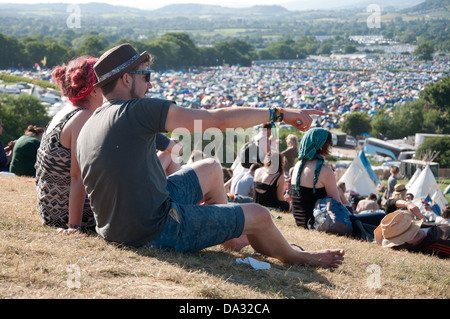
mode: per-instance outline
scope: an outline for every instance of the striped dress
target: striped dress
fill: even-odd
[[[60,142],[60,136],[63,129],[66,124],[81,108],[68,112],[62,119],[51,131],[45,133],[43,137],[37,153],[36,166],[36,180],[37,202],[38,212],[42,219],[42,223],[49,226],[65,228],[69,217],[69,199],[71,176],[70,178],[71,156],[71,150],[63,146]],[[95,228],[95,220],[90,205],[89,199],[86,197],[83,210],[82,223],[82,227],[93,229]]]

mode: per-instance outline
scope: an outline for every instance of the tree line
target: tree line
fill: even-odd
[[[121,39],[114,43],[110,42],[107,37],[101,35],[96,32],[88,32],[75,41],[76,50],[66,42],[41,35],[18,38],[0,33],[0,45],[2,49],[0,53],[0,68],[31,68],[37,64],[50,68],[66,62],[75,56],[89,55],[98,57],[108,49],[116,45],[129,42],[140,52],[145,50],[155,56],[155,62],[152,68],[158,70],[184,68],[196,66],[215,66],[224,64],[250,66],[252,61],[260,59],[289,59],[304,58],[308,55],[319,53],[331,53],[332,46],[329,41],[324,44],[313,37],[302,36],[296,40],[281,40],[270,43],[265,49],[256,50],[254,46],[243,40],[235,39],[220,42],[210,46],[197,46],[188,34],[172,32],[146,41],[140,41],[125,39]]]
[[[159,70],[185,68],[197,66],[207,67],[226,64],[248,66],[255,60],[266,59],[301,59],[312,54],[329,54],[333,52],[351,53],[356,52],[356,43],[343,36],[337,36],[321,41],[314,36],[300,36],[295,39],[288,38],[270,42],[266,47],[258,49],[249,42],[238,39],[231,39],[207,46],[196,45],[191,37],[187,33],[179,32],[170,32],[163,35],[146,40],[120,39],[113,42],[106,36],[94,31],[89,31],[74,39],[74,35],[69,30],[57,39],[44,35],[27,36],[20,38],[0,33],[0,68],[32,68],[36,66],[51,68],[66,62],[75,56],[88,55],[98,57],[109,48],[126,42],[130,43],[139,51],[147,51],[155,56],[155,62],[152,69]],[[434,49],[431,44],[419,46],[421,50],[416,54],[425,59],[430,59]]]

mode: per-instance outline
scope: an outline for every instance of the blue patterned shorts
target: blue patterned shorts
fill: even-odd
[[[196,205],[202,200],[203,195],[198,178],[194,170],[188,166],[184,168],[168,177],[167,186],[172,202],[172,206],[164,228],[157,238],[148,243],[147,245],[167,250],[173,250],[184,252],[200,250],[209,247],[220,244],[230,239],[239,237],[242,233],[245,220],[243,211],[240,205],[235,204],[213,205]]]

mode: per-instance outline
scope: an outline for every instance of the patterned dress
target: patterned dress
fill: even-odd
[[[43,137],[37,153],[36,168],[36,183],[38,212],[42,219],[42,223],[45,225],[65,228],[68,222],[69,212],[69,199],[71,176],[70,178],[71,156],[71,150],[63,146],[60,142],[60,136],[63,129],[66,124],[81,108],[68,112],[62,119],[51,131],[45,133]],[[95,220],[90,205],[89,199],[86,197],[83,210],[82,223],[82,227],[95,230]]]

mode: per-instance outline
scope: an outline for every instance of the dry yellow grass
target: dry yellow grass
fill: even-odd
[[[34,182],[28,178],[0,176],[0,298],[7,299],[36,298],[65,299],[71,298],[124,299],[146,298],[173,299],[289,299],[293,298],[330,299],[365,299],[370,298],[389,299],[448,299],[450,295],[450,262],[435,257],[381,248],[372,243],[296,228],[292,216],[273,211],[274,221],[291,243],[295,243],[308,250],[331,248],[342,248],[346,250],[346,258],[343,265],[336,271],[285,265],[273,259],[254,255],[250,247],[239,253],[228,251],[219,246],[194,253],[185,254],[140,248],[132,249],[109,244],[94,235],[75,234],[70,236],[57,234],[54,229],[42,226],[36,209]],[[236,258],[244,258],[249,256],[271,263],[271,269],[260,271],[236,263]]]

